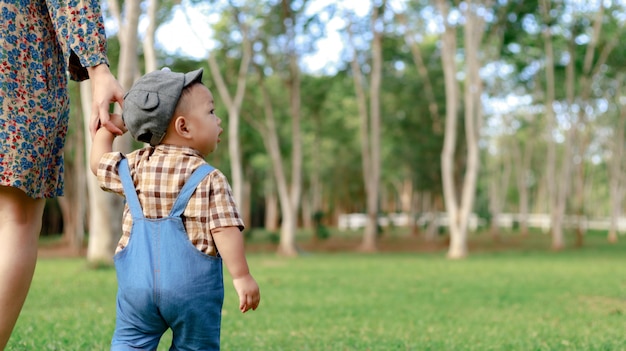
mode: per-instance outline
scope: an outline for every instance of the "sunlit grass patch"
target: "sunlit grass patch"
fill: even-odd
[[[261,287],[262,301],[259,310],[242,315],[237,309],[237,299],[226,273],[226,299],[224,307],[222,331],[222,349],[229,350],[516,350],[626,350],[626,284],[625,245],[612,246],[590,239],[589,248],[556,252],[541,250],[492,251],[471,254],[466,260],[448,261],[441,252],[389,254],[310,253],[298,258],[280,258],[271,253],[249,255],[250,266]],[[114,327],[116,282],[114,269],[89,270],[83,259],[41,259],[38,265],[31,292],[7,350],[107,350]],[[158,350],[167,350],[172,336],[166,335]]]

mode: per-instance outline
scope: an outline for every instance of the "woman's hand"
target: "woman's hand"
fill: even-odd
[[[124,91],[119,83],[110,71],[108,65],[104,64],[87,68],[91,82],[92,92],[92,114],[89,128],[92,139],[99,127],[104,127],[112,133],[116,135],[122,135],[124,132],[117,124],[111,121],[111,116],[109,112],[110,104],[117,102],[122,108]]]

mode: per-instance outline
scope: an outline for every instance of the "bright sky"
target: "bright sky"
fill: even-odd
[[[208,4],[199,5],[195,7],[188,5],[187,1],[183,0],[181,5],[175,7],[172,20],[168,23],[163,25],[157,30],[156,37],[157,45],[163,48],[169,53],[180,53],[196,59],[202,59],[206,58],[211,47],[211,23],[215,22],[218,18],[211,18]],[[339,31],[344,25],[343,21],[339,18],[335,18],[327,23],[328,36],[317,43],[317,48],[324,48],[303,58],[303,64],[312,72],[317,72],[327,67],[334,67],[339,60],[343,46]],[[364,15],[369,9],[369,1],[357,0],[342,0],[341,5],[356,11],[358,15]],[[335,1],[329,0],[316,0],[311,3],[310,11],[315,11]],[[147,24],[141,23],[140,32]]]
[[[168,53],[182,53],[196,59],[206,58],[211,47],[211,43],[210,39],[212,31],[211,26],[213,19],[206,16],[202,8],[198,9],[186,6],[183,0],[183,5],[175,6],[172,20],[168,23],[161,25],[156,32],[156,41],[158,45],[164,48]]]

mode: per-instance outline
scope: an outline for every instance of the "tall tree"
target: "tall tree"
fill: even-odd
[[[516,183],[519,200],[518,205],[520,233],[524,237],[528,235],[529,193],[529,186],[531,175],[531,164],[535,142],[532,139],[536,133],[533,129],[534,125],[531,120],[530,116],[526,115],[527,119],[522,119],[521,127],[517,130],[517,140],[513,140],[512,151],[513,163],[519,167],[516,173]]]
[[[489,182],[489,207],[491,223],[490,230],[492,237],[496,240],[500,240],[499,217],[502,212],[506,198],[511,173],[513,167],[511,157],[508,157],[508,148],[504,139],[501,145],[498,145],[500,152],[496,155],[491,155],[490,159],[487,163]]]
[[[117,229],[122,229],[115,226],[116,221],[112,220],[113,216],[111,203],[115,200],[115,195],[103,192],[98,186],[96,177],[91,172],[87,172],[87,186],[89,203],[88,207],[89,211],[89,240],[87,254],[87,259],[90,264],[95,265],[112,263],[113,250],[115,246],[115,234]],[[82,107],[84,116],[90,116],[91,110],[91,86],[89,81],[80,83]],[[84,118],[84,133],[89,134],[89,117]],[[91,149],[91,138],[85,138],[85,143],[87,151]],[[86,163],[84,168],[89,169]]]
[[[571,153],[575,130],[571,125],[564,135],[562,162],[558,162],[557,147],[558,143],[553,136],[559,129],[555,108],[556,97],[555,50],[553,35],[555,23],[554,17],[557,9],[553,9],[548,1],[541,0],[540,9],[543,21],[542,34],[544,40],[545,58],[545,75],[546,89],[545,107],[547,126],[546,132],[548,146],[546,179],[550,206],[552,245],[552,250],[560,250],[564,248],[564,237],[563,228],[568,196],[570,191],[571,167]],[[574,38],[570,38],[568,50],[571,57],[565,69],[565,94],[568,106],[572,106],[574,102],[574,80],[575,74],[573,44]],[[568,112],[570,119],[572,114]]]
[[[591,116],[588,111],[594,107],[596,98],[593,93],[593,83],[600,81],[600,76],[604,74],[602,70],[606,70],[606,61],[619,42],[621,27],[608,38],[601,34],[615,21],[606,12],[605,4],[599,3],[596,11],[589,14],[592,22],[592,26],[585,25],[588,19],[584,17],[574,22],[575,28],[571,29],[572,35],[586,34],[590,38],[585,49],[580,75],[578,97],[580,107],[577,112],[576,117],[575,129],[577,156],[582,160],[587,159],[588,150],[593,140],[591,135],[593,128],[590,122]],[[584,238],[584,226],[582,222],[586,214],[585,205],[586,201],[584,188],[587,181],[587,162],[577,162],[576,167],[576,195],[573,207],[579,220],[576,232],[578,245],[582,245]],[[573,63],[577,57],[574,46],[571,51],[570,59]],[[575,9],[580,11],[580,16],[585,15],[587,8]],[[575,43],[576,38],[572,38],[572,47]],[[572,84],[574,88],[577,84]]]
[[[219,67],[215,53],[209,53],[208,61],[213,80],[216,85],[222,101],[226,106],[228,113],[228,144],[230,155],[231,174],[235,201],[240,206],[246,207],[243,201],[249,201],[249,198],[244,200],[244,188],[243,169],[241,157],[239,131],[240,114],[246,89],[247,80],[247,76],[252,55],[252,42],[249,36],[249,27],[244,18],[245,14],[241,13],[240,9],[231,1],[229,2],[232,14],[226,18],[232,18],[239,30],[241,37],[241,58],[236,83],[236,90],[234,96],[230,93],[223,75]],[[249,218],[245,218],[246,224],[249,225]]]
[[[65,184],[66,184],[65,195],[58,199],[62,211],[63,219],[63,235],[64,241],[68,243],[72,251],[76,254],[80,253],[84,242],[85,230],[85,220],[86,208],[83,206],[77,206],[74,204],[85,204],[87,201],[86,176],[87,172],[84,160],[85,156],[84,145],[85,134],[83,130],[82,115],[80,111],[76,112],[74,108],[70,108],[70,128],[67,139],[64,151],[66,177]],[[80,106],[80,103],[75,103],[75,101],[79,101],[78,90],[70,87],[72,106]]]
[[[148,0],[147,14],[148,24],[143,42],[143,48],[145,64],[145,73],[148,73],[157,70],[158,65],[156,52],[155,47],[155,34],[158,23],[157,20],[157,13],[159,6],[159,0]]]
[[[387,1],[378,2],[374,0],[372,4],[370,23],[370,29],[373,33],[371,44],[371,68],[369,86],[369,109],[367,105],[368,96],[365,92],[364,78],[356,49],[353,44],[353,55],[351,64],[361,123],[361,151],[363,167],[363,176],[367,198],[366,203],[367,218],[365,230],[360,250],[372,252],[377,250],[377,239],[379,208],[380,186],[380,154],[381,116],[380,99],[382,75],[382,40],[384,28],[384,13]],[[351,34],[351,28],[347,28]]]
[[[467,161],[461,193],[462,198],[458,199],[454,178],[455,171],[453,162],[457,136],[456,126],[459,101],[456,64],[455,59],[457,47],[456,40],[456,25],[449,16],[449,6],[446,0],[437,0],[437,4],[444,26],[444,32],[442,36],[442,59],[443,63],[446,94],[446,117],[444,147],[442,153],[442,173],[444,188],[445,205],[449,219],[450,239],[448,257],[452,259],[464,258],[468,254],[467,245],[467,235],[469,218],[472,212],[479,167],[479,151],[478,146],[479,134],[482,123],[482,108],[481,104],[482,82],[479,75],[480,63],[479,55],[484,29],[484,19],[481,15],[490,5],[484,3],[471,1],[467,2],[464,11],[464,42],[465,64],[464,114],[465,132],[467,151]]]
[[[257,129],[263,136],[263,141],[270,156],[272,165],[274,178],[276,183],[281,212],[283,216],[287,215],[287,221],[283,218],[281,225],[279,248],[278,252],[284,255],[293,256],[297,255],[295,236],[295,227],[292,228],[296,219],[289,216],[293,215],[289,185],[281,153],[280,142],[271,94],[266,84],[266,79],[262,69],[257,69],[260,75],[258,84],[261,91],[265,118],[265,123],[255,123]]]
[[[616,80],[617,86],[615,90],[617,97],[615,100],[617,120],[616,127],[613,132],[614,136],[610,142],[611,157],[609,163],[609,173],[611,209],[610,221],[610,225],[608,233],[607,240],[612,243],[618,242],[618,222],[623,210],[622,206],[624,193],[624,149],[626,122],[626,109],[619,100],[624,95],[620,93],[623,91],[624,79],[623,75],[619,75]]]
[[[289,65],[289,75],[286,81],[289,91],[290,111],[292,122],[292,137],[291,180],[289,215],[283,218],[283,224],[281,230],[281,243],[278,251],[287,255],[291,255],[295,253],[291,244],[291,237],[294,237],[297,226],[298,213],[302,190],[302,153],[301,126],[301,81],[299,63],[299,53],[297,47],[297,33],[296,28],[297,14],[292,10],[292,0],[283,0],[283,7],[285,30],[287,37],[287,50]]]
[[[90,175],[88,179],[88,186],[90,217],[89,229],[90,237],[87,253],[87,260],[92,264],[111,263],[116,242],[121,232],[121,216],[123,205],[122,199],[117,196],[103,192],[99,187],[94,176]],[[111,0],[109,4],[112,15],[118,22],[120,45],[120,52],[117,76],[119,82],[126,91],[130,88],[138,71],[138,55],[137,51],[138,43],[138,23],[141,12],[140,7],[141,0],[125,0],[124,5],[124,17],[122,18],[117,1]],[[123,152],[130,152],[132,145],[132,141],[128,133],[116,139],[115,148]],[[81,97],[83,106],[90,106],[91,97],[88,92],[90,88],[88,83],[81,83]],[[91,139],[86,137],[86,149],[89,150],[91,146]],[[88,128],[89,119],[85,118],[85,127]],[[120,113],[118,105],[116,112]],[[84,115],[89,117],[89,112]]]
[[[278,253],[287,256],[294,256],[298,254],[295,241],[302,188],[302,164],[301,115],[301,88],[300,53],[298,38],[306,30],[305,25],[307,21],[302,18],[307,2],[296,2],[288,0],[283,0],[265,14],[263,28],[266,37],[257,38],[256,44],[260,49],[257,53],[254,65],[259,75],[259,81],[262,104],[265,114],[265,124],[256,124],[257,128],[262,134],[272,162],[281,211],[281,226]],[[281,82],[287,90],[287,101],[286,116],[288,116],[291,139],[282,144],[289,143],[291,147],[290,162],[290,172],[286,173],[283,161],[280,138],[275,120],[274,108],[275,98],[267,85],[268,80],[272,82]],[[277,79],[268,79],[267,75],[271,75]]]

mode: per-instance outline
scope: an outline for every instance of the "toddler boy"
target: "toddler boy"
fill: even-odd
[[[220,350],[221,312],[224,294],[222,268],[222,259],[233,279],[233,284],[239,297],[239,309],[243,312],[256,309],[260,301],[259,287],[250,273],[245,255],[242,231],[244,226],[233,198],[229,183],[223,174],[206,163],[204,158],[216,149],[222,132],[221,121],[215,114],[213,94],[201,82],[203,69],[182,74],[165,69],[147,74],[138,80],[125,96],[122,116],[114,115],[110,119],[119,127],[129,131],[134,138],[150,145],[126,155],[111,150],[115,135],[101,127],[94,137],[90,158],[90,166],[103,190],[126,196],[123,218],[123,234],[118,244],[114,258],[118,283],[116,324],[111,350],[155,350],[163,333],[170,327],[173,333],[172,350]]]

